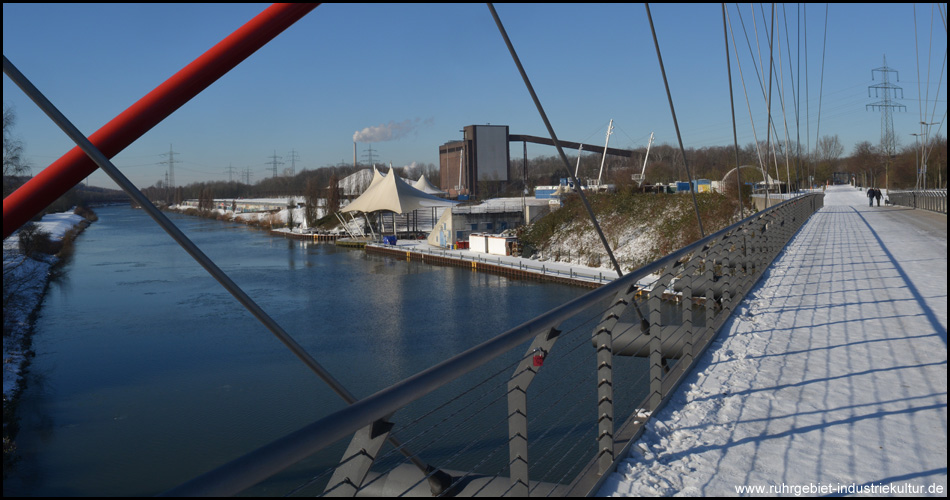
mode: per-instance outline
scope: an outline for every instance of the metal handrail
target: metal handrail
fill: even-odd
[[[935,189],[933,190],[916,190],[896,191],[892,190],[887,193],[888,202],[893,205],[909,207],[941,213],[947,214],[947,189]]]
[[[814,194],[797,198],[769,208],[677,251],[516,327],[466,351],[310,424],[244,456],[166,492],[164,496],[221,496],[234,495],[367,426],[393,413],[532,339],[551,331],[566,320],[636,285],[639,281],[660,269],[674,266],[684,258],[728,234],[761,225],[759,232],[770,230],[777,213],[795,204],[811,204],[808,215],[820,208],[823,195]],[[807,216],[784,228],[788,239]],[[773,243],[769,263],[785,244],[786,240],[780,245]],[[776,226],[781,229],[785,222],[780,221]],[[757,271],[760,276],[767,264]]]

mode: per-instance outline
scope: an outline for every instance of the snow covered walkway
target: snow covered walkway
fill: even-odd
[[[947,217],[899,207],[869,207],[864,192],[845,186],[827,189],[824,208],[809,220],[753,290],[667,406],[650,422],[629,456],[607,480],[598,494],[602,496],[798,496],[817,496],[849,494],[947,496]]]

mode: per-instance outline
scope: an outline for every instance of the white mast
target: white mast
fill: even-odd
[[[583,145],[580,145],[579,147],[577,163],[575,170],[575,175],[574,177],[576,181],[578,174],[579,170],[579,166],[581,158],[581,154],[583,149]]]
[[[464,146],[460,151],[459,169],[458,184],[456,187],[457,192],[457,196],[461,195],[462,183],[462,162],[464,154]]]
[[[604,151],[602,158],[602,162],[600,167],[600,171],[598,176],[597,185],[599,186],[601,182],[601,178],[603,170],[605,160],[607,152],[607,146],[609,143],[609,138],[612,132],[612,118],[609,124],[608,130],[606,134],[606,139]]]
[[[645,179],[645,170],[650,150],[654,137],[653,131],[651,135],[648,145],[648,149],[647,149],[641,173],[638,180],[638,187],[642,186],[642,184]]]

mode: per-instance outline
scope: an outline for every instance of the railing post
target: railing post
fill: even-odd
[[[662,309],[663,295],[669,279],[669,269],[662,269],[661,277],[655,282],[648,296],[647,302],[649,313],[649,339],[648,343],[649,375],[649,391],[647,409],[652,412],[658,408],[662,399],[662,382],[664,375],[662,349],[662,335],[663,329]]]
[[[394,424],[381,419],[355,433],[341,461],[328,482],[323,496],[346,497],[352,497],[356,495],[383,444],[385,443]]]
[[[682,284],[681,292],[682,296],[680,304],[681,308],[681,331],[685,331],[685,341],[680,360],[677,362],[685,364],[683,366],[691,366],[693,357],[693,347],[696,336],[693,325],[693,310],[692,287],[693,277],[691,268],[687,267],[679,277],[677,284]]]
[[[595,331],[595,338],[597,370],[597,383],[598,447],[597,456],[599,473],[603,474],[608,471],[614,460],[614,415],[612,375],[613,353],[613,334],[622,313],[630,307],[637,307],[635,296],[638,287],[632,284],[624,291],[617,295],[614,303],[608,310]]]
[[[519,364],[508,384],[509,462],[511,487],[508,493],[512,496],[519,496],[524,497],[529,495],[529,475],[527,413],[527,389],[538,372],[561,332],[553,327],[552,329],[537,336],[529,347],[525,356]]]

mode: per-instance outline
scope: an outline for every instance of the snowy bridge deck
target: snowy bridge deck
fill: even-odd
[[[627,460],[606,481],[599,495],[771,496],[865,494],[946,496],[947,488],[947,216],[899,207],[868,207],[864,193],[849,187],[829,188],[823,208],[801,229],[737,312],[668,405],[649,424]]]

